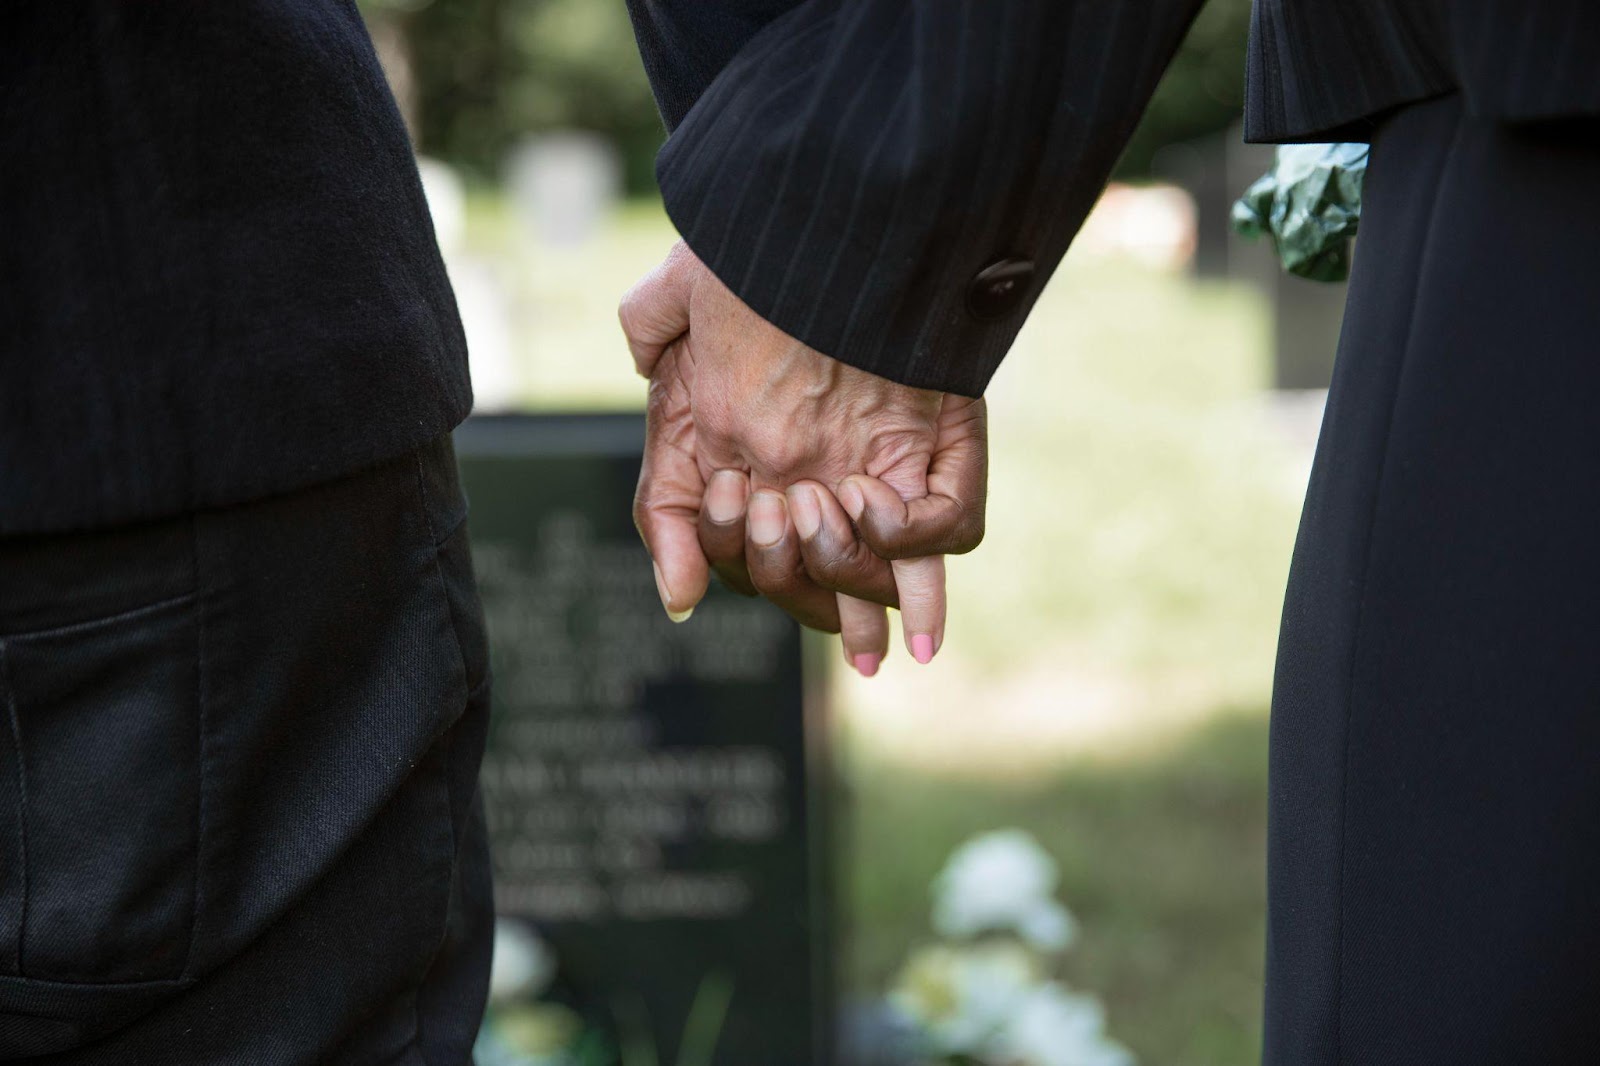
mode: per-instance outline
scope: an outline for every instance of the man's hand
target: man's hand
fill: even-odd
[[[910,388],[831,359],[774,328],[749,309],[680,243],[662,265],[626,295],[618,312],[640,373],[651,378],[648,439],[634,515],[655,562],[661,596],[670,616],[684,618],[704,594],[711,564],[731,587],[766,595],[808,625],[831,631],[847,627],[847,649],[866,656],[886,649],[888,628],[882,604],[900,604],[908,647],[920,661],[932,657],[944,635],[943,558],[903,558],[890,567],[858,546],[847,548],[835,494],[884,514],[885,533],[898,522],[916,546],[935,544],[944,551],[970,550],[982,533],[981,478],[961,477],[963,493],[978,484],[979,498],[927,499],[935,452],[948,453],[943,464],[968,470],[983,463],[982,402]],[[852,558],[819,584],[803,563],[802,545],[825,535]],[[861,483],[845,484],[850,475],[867,475]],[[797,535],[797,522],[812,536]]]

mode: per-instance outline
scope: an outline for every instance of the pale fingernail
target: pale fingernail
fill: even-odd
[[[795,526],[801,537],[808,540],[815,536],[821,524],[820,505],[813,488],[804,486],[790,487],[787,493],[788,504]]]
[[[838,500],[853,520],[858,520],[864,511],[865,507],[864,495],[859,487],[853,482],[846,481],[839,488],[837,492]]]
[[[877,673],[883,656],[872,653],[862,653],[854,656],[853,663],[856,670],[863,678],[871,678]]]
[[[928,664],[934,656],[934,644],[932,636],[928,634],[913,634],[910,643],[913,656],[919,664]]]
[[[786,529],[785,498],[775,492],[763,491],[753,494],[748,505],[747,518],[750,537],[758,546],[769,547],[781,542]]]
[[[675,623],[681,623],[688,620],[692,616],[694,608],[693,606],[681,611],[674,611],[671,606],[671,593],[658,564],[653,563],[654,576],[658,589],[658,593],[669,620]]]
[[[707,491],[706,506],[708,516],[714,523],[725,524],[734,521],[742,516],[746,501],[745,479],[740,473],[730,470],[720,470],[712,475]]]

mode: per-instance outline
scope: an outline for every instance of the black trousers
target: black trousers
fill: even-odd
[[[1271,726],[1270,897],[1265,1061],[1271,1066],[1447,1066],[1600,1063],[1600,209],[1600,127],[1582,122],[1510,128],[1467,117],[1455,96],[1401,109],[1376,135],[1344,330],[1292,568],[1283,624]]]
[[[0,539],[0,1061],[76,1066],[388,1064],[458,1066],[468,1063],[485,996],[492,926],[486,843],[476,781],[487,726],[486,652],[449,437],[372,471],[288,495],[147,525],[66,536]]]

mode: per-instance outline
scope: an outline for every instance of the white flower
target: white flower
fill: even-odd
[[[554,977],[557,964],[553,950],[525,924],[509,919],[496,919],[494,945],[490,976],[489,999],[495,1003],[510,999],[535,999],[545,991]]]
[[[926,948],[914,954],[904,967],[889,1000],[927,1037],[933,1050],[943,1055],[977,1055],[990,1045],[1041,977],[1037,958],[1019,944],[1000,942],[959,947],[939,946]]]
[[[1025,1066],[1135,1066],[1133,1055],[1104,1034],[1104,1012],[1095,998],[1073,993],[1057,982],[1048,982],[1037,986],[1018,1004],[995,1043],[995,1049],[1003,1061]]]
[[[1077,926],[1066,908],[1053,898],[1059,876],[1056,864],[1028,833],[1013,828],[979,835],[955,851],[933,884],[933,925],[943,935],[960,938],[991,931],[1011,931],[1041,951],[1058,952],[1071,945]]]

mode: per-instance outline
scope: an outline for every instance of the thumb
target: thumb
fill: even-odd
[[[653,560],[655,580],[663,606],[672,622],[686,621],[705,594],[709,581],[709,566],[699,543],[698,522],[705,485],[695,458],[694,429],[683,384],[676,374],[676,352],[668,352],[651,384],[645,449],[633,512],[635,523]]]

